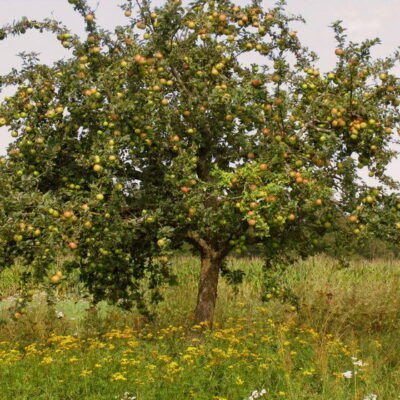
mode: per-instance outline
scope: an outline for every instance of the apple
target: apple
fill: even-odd
[[[281,81],[281,76],[278,74],[273,74],[271,78],[272,81],[276,83]]]
[[[104,195],[101,193],[99,193],[95,195],[96,199],[102,201],[100,200],[104,200]]]
[[[72,217],[73,216],[73,212],[68,210],[69,211],[65,211],[63,214],[64,218],[68,219]]]
[[[93,14],[89,14],[85,16],[85,20],[88,22],[93,22],[94,20],[94,16]]]
[[[252,86],[257,87],[261,86],[262,85],[262,81],[260,80],[252,80],[250,83]]]
[[[276,196],[267,196],[263,199],[268,202],[273,202],[277,200]]]
[[[164,239],[160,239],[157,241],[157,245],[161,248],[165,246],[166,244],[166,240]]]
[[[132,14],[132,10],[126,10],[124,13],[124,14],[126,17],[130,17]]]
[[[186,186],[182,186],[180,189],[182,192],[186,193],[191,189]]]
[[[249,220],[248,221],[248,225],[252,226],[256,225],[257,221],[255,219],[251,219]]]
[[[59,275],[56,274],[52,276],[50,280],[52,282],[50,283],[56,284],[60,282],[61,278]]]
[[[343,55],[344,51],[342,48],[338,48],[335,50],[335,54],[339,56]]]
[[[71,249],[76,249],[78,247],[77,243],[71,241],[71,242],[68,243],[68,247]]]

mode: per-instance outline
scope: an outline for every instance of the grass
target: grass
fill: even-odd
[[[373,392],[380,400],[397,399],[400,385],[400,340],[398,336],[400,317],[400,261],[386,260],[356,261],[351,268],[338,269],[334,260],[322,256],[298,263],[286,271],[283,280],[299,298],[299,311],[273,300],[267,304],[260,302],[262,263],[258,258],[230,259],[229,264],[236,269],[243,269],[246,273],[244,283],[236,290],[221,279],[214,330],[200,340],[193,338],[192,313],[195,304],[199,262],[195,257],[182,257],[174,259],[174,266],[180,278],[180,286],[164,289],[165,301],[158,308],[158,318],[151,324],[135,312],[127,312],[102,304],[94,311],[88,311],[88,303],[76,297],[77,289],[65,283],[58,290],[58,302],[54,309],[47,307],[44,296],[38,292],[26,314],[18,322],[8,319],[7,302],[0,303],[0,318],[4,321],[0,328],[0,365],[1,399],[46,399],[50,400],[110,399],[136,396],[138,400],[153,400],[157,399],[236,400],[247,399],[254,390],[267,390],[263,398],[274,399],[362,400]],[[8,270],[0,274],[0,286],[3,299],[16,293],[18,271]],[[62,311],[65,317],[58,320],[54,311]],[[342,374],[350,370],[352,377],[347,378]]]

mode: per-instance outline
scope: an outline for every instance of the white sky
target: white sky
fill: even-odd
[[[343,20],[343,24],[348,30],[349,38],[353,41],[361,41],[367,38],[379,37],[383,43],[375,49],[374,56],[383,57],[392,53],[400,44],[400,0],[287,0],[287,11],[294,14],[301,14],[306,20],[308,24],[296,24],[294,27],[303,43],[316,52],[320,58],[319,66],[322,71],[327,71],[334,65],[335,59],[334,53],[335,45],[332,30],[328,25],[339,19]],[[51,17],[62,21],[74,32],[83,33],[83,23],[80,16],[72,10],[72,6],[65,0],[0,0],[0,27],[24,16],[33,19],[41,20],[47,17]],[[19,59],[16,54],[23,51],[35,51],[41,53],[41,61],[48,63],[68,55],[69,51],[61,47],[58,41],[50,34],[41,34],[35,31],[31,31],[27,34],[14,38],[0,41],[0,74],[3,74],[20,65]],[[124,24],[127,20],[118,6],[124,0],[89,0],[89,5],[97,6],[96,18],[101,26],[110,29],[119,24]],[[0,128],[0,154],[4,154],[11,137],[5,128]],[[400,181],[400,159],[391,164],[390,174]],[[263,5],[268,7],[273,5],[274,1],[264,1]],[[153,0],[154,5],[162,4],[164,0]],[[237,4],[245,4],[244,0],[237,0]],[[2,92],[0,98],[7,94]]]

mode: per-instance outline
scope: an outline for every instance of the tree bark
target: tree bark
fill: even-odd
[[[194,320],[195,324],[199,324],[203,323],[205,328],[211,329],[213,324],[214,314],[216,304],[217,296],[219,274],[221,263],[221,258],[213,253],[212,251],[203,251],[201,254],[201,268],[198,292],[197,303],[195,310],[195,316]]]

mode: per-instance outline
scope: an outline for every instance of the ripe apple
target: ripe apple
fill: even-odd
[[[256,225],[257,221],[254,219],[250,219],[249,221],[248,219],[248,223],[251,227],[252,226]]]
[[[281,81],[281,76],[278,74],[273,74],[271,78],[272,81],[276,83]]]
[[[73,242],[69,242],[68,245],[69,248],[72,249],[76,249],[78,247],[77,243]]]
[[[343,55],[344,51],[342,48],[338,48],[335,50],[335,54],[339,56]]]
[[[190,189],[190,188],[186,186],[183,186],[180,188],[182,192],[187,193]]]
[[[267,196],[263,199],[268,202],[273,202],[277,200],[276,196]]]
[[[59,283],[59,282],[61,279],[62,278],[58,275],[56,274],[52,276],[50,280],[51,282],[51,283],[55,284]]]
[[[65,211],[63,214],[64,218],[69,219],[67,218],[71,218],[73,216],[73,212],[69,210]]]
[[[85,16],[85,20],[88,22],[93,22],[94,20],[94,16],[93,14],[89,14]]]
[[[132,14],[132,10],[126,10],[124,14],[126,17],[130,17]]]
[[[252,86],[257,87],[261,86],[262,85],[262,81],[260,80],[252,80],[250,83]]]

